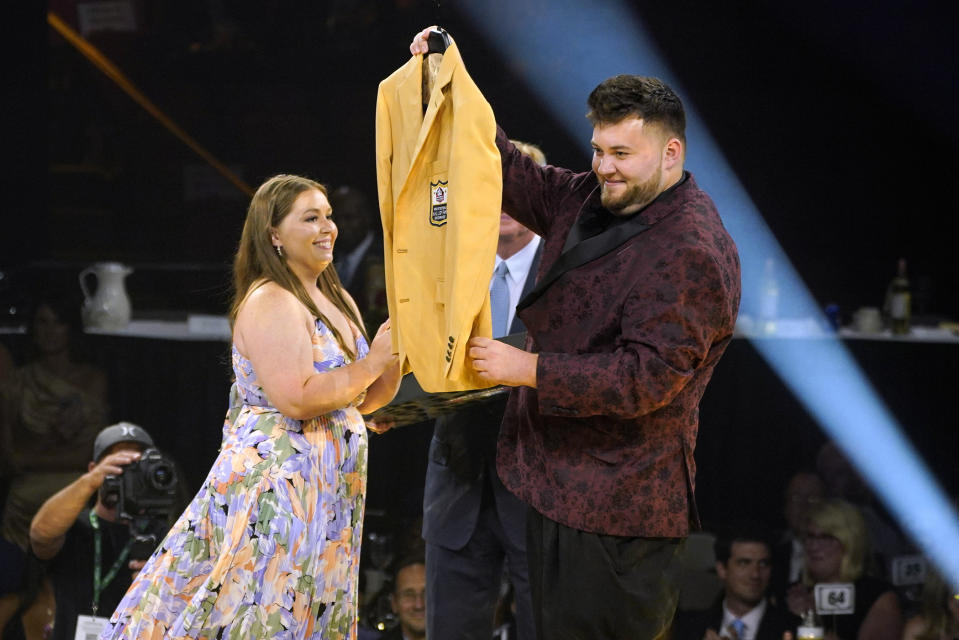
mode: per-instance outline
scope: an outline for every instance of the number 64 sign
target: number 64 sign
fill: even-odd
[[[851,583],[816,583],[814,592],[816,605],[816,611],[818,615],[829,615],[854,614],[855,586]]]

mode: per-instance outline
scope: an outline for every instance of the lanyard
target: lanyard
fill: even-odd
[[[113,580],[120,569],[124,564],[134,541],[133,537],[129,538],[105,578],[101,579],[102,573],[102,545],[99,519],[92,508],[89,513],[89,518],[94,534],[94,558],[92,614],[96,617],[101,593]]]

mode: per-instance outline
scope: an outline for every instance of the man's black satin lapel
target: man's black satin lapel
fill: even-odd
[[[534,303],[551,284],[565,273],[611,252],[624,244],[632,238],[651,227],[640,222],[639,215],[621,224],[616,225],[599,234],[578,242],[565,250],[541,280],[537,282],[535,288],[522,298],[517,307],[517,311],[524,309]],[[569,234],[578,234],[578,224],[574,224]]]
[[[552,283],[565,273],[609,253],[652,226],[639,221],[641,211],[628,220],[611,226],[598,234],[582,239],[587,234],[580,224],[585,218],[584,214],[591,215],[596,208],[606,212],[599,203],[599,188],[598,184],[585,200],[567,237],[562,254],[540,281],[536,282],[536,287],[522,298],[516,308],[517,312],[528,307],[535,302]],[[682,185],[686,182],[690,174],[684,171],[680,180],[662,193],[642,210],[655,206],[664,202]]]

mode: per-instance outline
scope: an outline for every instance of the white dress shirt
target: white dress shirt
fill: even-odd
[[[756,634],[767,605],[765,597],[759,604],[743,616],[738,617],[745,625],[744,632],[740,640],[755,640]],[[737,617],[729,611],[724,600],[723,605],[723,618],[719,634],[721,638],[731,638],[730,634],[728,630],[729,626]]]
[[[508,270],[506,278],[509,292],[509,314],[507,322],[507,333],[512,324],[515,316],[515,309],[520,299],[535,254],[541,240],[540,236],[534,235],[529,243],[513,255],[505,260]],[[497,255],[495,259],[494,269],[504,260]]]

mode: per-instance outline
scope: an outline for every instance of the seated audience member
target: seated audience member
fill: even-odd
[[[831,498],[841,499],[855,506],[863,516],[870,543],[871,555],[867,562],[867,567],[878,575],[884,577],[888,576],[891,563],[895,557],[915,552],[896,525],[877,501],[874,495],[852,464],[832,441],[826,443],[820,448],[816,458],[816,468],[826,487],[826,495]]]
[[[408,556],[398,562],[395,570],[393,591],[391,599],[392,609],[398,620],[397,626],[382,635],[382,640],[422,640],[426,638],[426,577],[425,558],[418,556]]]
[[[0,546],[6,594],[0,597],[0,627],[21,628],[27,636],[35,635],[53,621],[48,612],[53,606],[53,596],[38,564],[26,558],[30,521],[42,502],[82,474],[95,435],[107,420],[106,378],[101,370],[83,361],[78,352],[81,334],[80,300],[69,292],[52,289],[41,296],[33,307],[27,323],[28,335],[27,364],[10,372],[10,361],[4,362],[0,389],[0,446],[3,453],[2,471],[6,493],[0,520],[0,532],[4,541]]]
[[[14,469],[3,514],[2,535],[25,551],[28,547],[30,520],[46,499],[82,475],[95,436],[106,422],[107,409],[106,376],[100,369],[81,361],[76,352],[81,331],[80,304],[73,296],[53,294],[43,297],[35,307],[28,328],[33,358],[14,373],[8,388],[4,389],[8,406],[4,437],[5,455]]]
[[[723,593],[713,606],[704,611],[683,613],[674,623],[673,640],[717,640],[722,637],[737,640],[781,640],[785,631],[794,632],[800,621],[797,617],[771,603],[766,596],[771,574],[772,560],[770,536],[765,527],[754,522],[736,522],[718,534],[715,542],[716,572],[723,586]]]
[[[804,559],[803,581],[789,588],[786,601],[789,609],[797,616],[815,608],[813,585],[820,583],[852,583],[855,589],[854,610],[851,614],[823,616],[823,624],[828,640],[899,640],[903,625],[903,619],[898,595],[891,586],[883,581],[865,574],[866,563],[869,556],[869,538],[863,518],[855,507],[843,500],[831,499],[814,506],[810,511],[803,537]]]
[[[955,640],[959,635],[959,589],[950,589],[948,584],[938,572],[931,571],[923,588],[919,613],[908,621],[903,632],[902,640]]]
[[[119,520],[115,501],[105,502],[101,490],[106,476],[123,474],[126,466],[138,459],[145,449],[153,446],[151,436],[139,426],[124,422],[104,428],[97,436],[93,448],[93,458],[86,473],[46,501],[33,519],[30,530],[30,543],[33,554],[42,561],[48,561],[48,575],[53,585],[56,608],[52,640],[74,640],[79,616],[109,617],[129,587],[135,574],[143,566],[145,558],[131,560],[128,556],[132,543],[129,523]],[[152,532],[158,541],[162,539],[168,522],[156,522]],[[95,566],[99,566],[102,585],[97,592],[94,587]],[[92,510],[88,504],[95,495],[96,500]]]
[[[787,526],[773,548],[773,570],[770,587],[771,597],[777,604],[783,605],[787,588],[800,581],[803,561],[802,534],[805,529],[805,522],[810,508],[824,499],[825,486],[818,474],[810,470],[800,470],[789,478],[784,493],[783,515]]]

